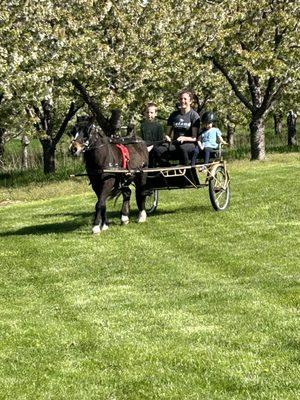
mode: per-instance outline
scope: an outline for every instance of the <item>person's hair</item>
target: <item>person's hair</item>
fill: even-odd
[[[155,107],[157,110],[157,105],[153,102],[149,102],[145,104],[144,108],[144,112],[146,112],[146,110],[150,107]]]
[[[183,89],[179,92],[178,97],[179,98],[184,94],[188,94],[192,102],[194,99],[194,91],[192,89],[188,88],[185,88]]]

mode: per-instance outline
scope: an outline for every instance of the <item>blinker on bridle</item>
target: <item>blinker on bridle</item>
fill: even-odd
[[[94,129],[94,132],[92,133],[98,133],[101,138],[103,136],[99,134],[101,132],[98,128],[98,127],[93,124],[92,124],[88,127],[84,126],[80,127],[80,124],[78,124],[78,128],[80,128],[83,133],[83,138],[85,138],[85,136],[88,136],[88,139],[82,142],[82,144],[81,144],[83,148],[82,150],[83,154],[84,152],[92,150],[101,148],[107,145],[109,143],[103,143],[99,145],[94,146],[90,146],[89,139],[90,138],[92,129]],[[80,144],[81,143],[77,140],[76,140],[80,133],[80,129],[78,129],[78,130],[72,142],[76,142]]]

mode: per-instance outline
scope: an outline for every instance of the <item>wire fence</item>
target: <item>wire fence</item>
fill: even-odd
[[[19,171],[24,169],[22,166],[22,145],[21,140],[16,140],[16,139],[6,144],[4,153],[0,167],[0,174],[15,171]],[[82,164],[82,160],[70,156],[68,152],[68,144],[66,141],[59,144],[56,149],[55,160],[56,158],[56,169],[78,169],[80,164]],[[36,139],[31,141],[27,148],[27,169],[32,170],[43,169],[43,156],[42,147],[38,139]],[[244,132],[237,132],[234,136],[233,147],[227,151],[233,158],[247,157],[247,154],[250,154],[250,135]],[[273,151],[280,152],[289,151],[287,139],[287,134],[276,135],[271,131],[267,130],[265,135],[266,151]],[[226,140],[226,134],[224,136]]]

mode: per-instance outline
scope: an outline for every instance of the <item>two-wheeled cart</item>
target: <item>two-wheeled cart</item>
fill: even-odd
[[[145,168],[139,170],[135,170],[116,168],[104,168],[100,173],[120,174],[124,177],[137,173],[147,173],[147,181],[146,212],[149,214],[155,211],[158,206],[159,190],[189,189],[198,189],[208,187],[210,200],[213,208],[217,211],[223,211],[229,206],[230,200],[230,180],[226,163],[221,155],[221,148],[215,154],[215,158],[210,162],[206,164],[197,164],[194,166],[174,165],[165,167]],[[87,174],[78,174],[77,176],[82,176]],[[126,178],[125,183],[126,186]]]
[[[230,198],[230,180],[225,160],[219,159],[206,164],[197,164],[194,166],[184,166],[180,165],[176,166],[149,168],[142,170],[147,173],[147,188],[148,192],[146,202],[146,209],[147,213],[151,213],[155,211],[158,205],[159,190],[188,189],[198,189],[208,187],[210,200],[213,208],[217,211],[223,211],[229,206]]]

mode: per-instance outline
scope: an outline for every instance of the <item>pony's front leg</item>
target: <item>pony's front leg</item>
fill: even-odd
[[[95,212],[92,230],[93,235],[94,234],[98,234],[102,231],[103,231],[107,230],[109,225],[107,216],[106,211],[106,201],[114,185],[114,180],[107,180],[109,181],[105,181],[101,187],[100,191],[97,192],[98,201],[96,203],[95,208]]]
[[[145,210],[146,190],[146,186],[147,174],[143,173],[141,173],[136,176],[135,182],[136,190],[136,201],[139,212],[138,218],[137,221],[138,223],[142,223],[146,221],[147,217],[147,215]]]
[[[131,190],[129,187],[123,187],[122,190],[123,202],[121,212],[121,224],[126,225],[129,223],[130,204]]]
[[[108,229],[108,225],[109,225],[106,212],[106,205],[104,200],[100,198],[97,202],[95,206],[95,214],[93,223],[92,232],[94,234],[98,234],[102,231],[104,231]]]

